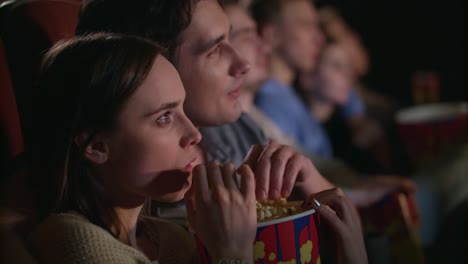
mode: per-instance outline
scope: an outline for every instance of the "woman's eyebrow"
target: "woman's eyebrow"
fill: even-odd
[[[180,105],[180,101],[176,101],[178,102],[171,102],[165,103],[159,107],[146,113],[144,116],[146,118],[158,113],[164,110],[172,109],[175,108]]]

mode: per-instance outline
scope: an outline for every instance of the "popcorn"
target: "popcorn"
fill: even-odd
[[[289,202],[284,198],[279,198],[275,200],[259,201],[256,202],[257,216],[257,222],[262,222],[288,216],[299,213],[305,211],[302,207],[303,201],[295,201]]]

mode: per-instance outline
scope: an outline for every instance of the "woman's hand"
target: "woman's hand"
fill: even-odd
[[[252,260],[252,247],[255,236],[257,223],[256,218],[256,208],[254,175],[250,167],[244,165],[237,170],[240,175],[240,188],[236,182],[236,170],[233,164],[220,165],[216,163],[212,163],[207,166],[199,165],[193,170],[193,181],[191,189],[185,196],[187,208],[187,212],[189,224],[201,240],[213,259],[213,263],[217,263],[221,259],[236,259],[248,261],[250,263]]]
[[[256,195],[258,200],[275,199],[279,197],[289,197],[293,189],[297,191],[295,199],[304,199],[312,194],[327,189],[335,187],[321,175],[309,159],[289,146],[281,145],[274,141],[270,141],[267,145],[253,145],[246,157],[244,163],[250,166],[253,170],[255,174]]]
[[[367,257],[359,216],[352,206],[351,203],[339,188],[335,188],[312,195],[307,202],[307,206],[313,208],[319,213],[321,218],[326,224],[325,231],[327,226],[331,230],[332,234],[325,234],[326,240],[336,238],[336,244],[337,252],[332,252],[336,254],[337,263],[356,264],[367,263]],[[322,244],[322,239],[321,241],[321,247],[330,246],[325,243]],[[321,224],[321,231],[324,228]]]

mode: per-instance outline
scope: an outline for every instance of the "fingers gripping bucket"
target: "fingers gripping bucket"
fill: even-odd
[[[320,263],[319,245],[318,236],[318,228],[320,220],[318,214],[312,209],[298,214],[265,222],[258,223],[255,240],[253,243],[253,256],[255,264],[292,263],[304,263],[311,264]],[[206,248],[202,245],[201,241],[196,237],[197,246],[203,261],[206,264],[212,263]]]

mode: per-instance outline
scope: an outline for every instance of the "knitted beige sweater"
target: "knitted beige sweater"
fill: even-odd
[[[32,232],[27,241],[31,251],[36,256],[40,263],[68,263],[72,264],[77,263],[102,264],[121,263],[152,263],[145,255],[136,249],[125,244],[113,237],[110,233],[98,226],[91,223],[83,217],[75,214],[57,214],[49,217]],[[159,241],[158,255],[160,264],[169,263],[192,263],[197,262],[197,255],[195,244],[191,235],[180,227],[172,223],[166,221],[153,218],[145,218],[145,232],[150,232],[154,240]]]

